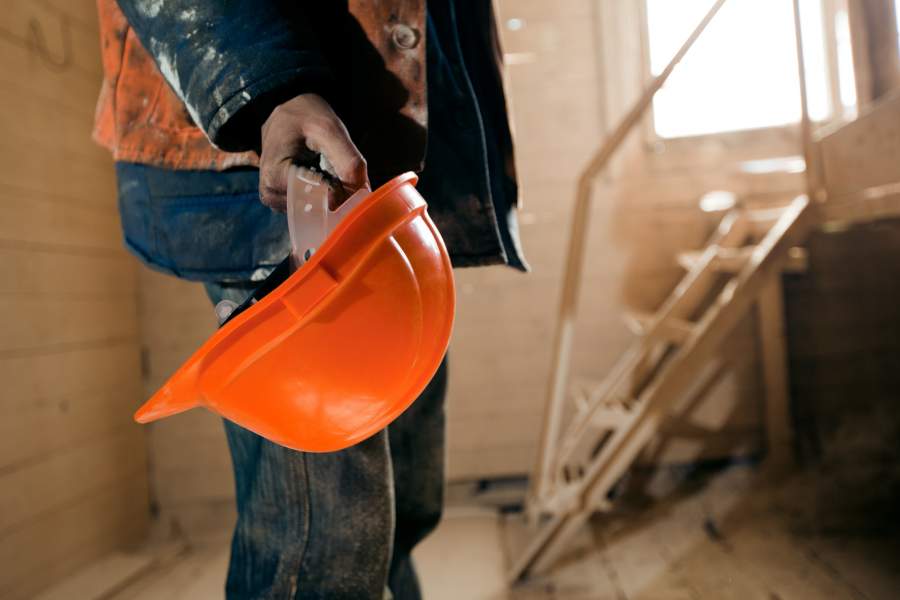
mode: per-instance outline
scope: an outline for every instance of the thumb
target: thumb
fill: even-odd
[[[370,186],[369,182],[366,161],[351,139],[344,125],[337,119],[327,131],[315,129],[306,133],[306,142],[308,148],[320,153],[320,168],[340,181],[344,188],[353,191]]]

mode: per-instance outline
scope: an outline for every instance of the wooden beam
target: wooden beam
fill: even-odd
[[[710,266],[714,270],[718,272],[733,273],[740,271],[747,264],[754,249],[752,245],[747,247],[733,248],[720,248],[714,249]],[[676,258],[679,265],[689,271],[693,269],[702,262],[704,255],[706,251],[692,251],[679,253]]]
[[[721,248],[716,254],[711,267],[717,271],[727,273],[735,273],[743,269],[751,258],[755,247],[750,246],[741,248]],[[805,249],[801,247],[791,248],[788,258],[784,266],[784,271],[794,273],[807,271],[808,263],[808,255]],[[687,270],[693,269],[703,258],[703,252],[699,251],[683,252],[677,256],[677,263]]]
[[[898,53],[898,40],[895,0],[851,0],[848,4],[852,47],[857,89],[858,105],[863,108],[900,86],[900,53]]]
[[[618,405],[606,406],[595,412],[591,420],[591,425],[599,429],[610,430],[624,424],[631,415],[624,402]]]
[[[754,235],[761,236],[765,235],[781,215],[785,207],[772,207],[774,208],[755,209],[743,211],[745,216],[750,222],[751,228]]]
[[[818,154],[818,146],[814,143],[811,118],[809,112],[808,92],[804,48],[800,0],[793,0],[793,9],[795,36],[795,40],[801,108],[801,142],[805,164],[805,173],[808,195],[813,202],[824,201],[824,193],[822,183],[822,170],[821,161]]]
[[[844,225],[864,223],[881,219],[900,218],[900,183],[866,189],[848,196],[831,199],[822,207],[823,223]]]
[[[693,324],[687,320],[671,317],[660,324],[661,329],[658,333],[659,338],[675,344],[682,344],[693,333],[694,329]],[[626,323],[631,330],[637,334],[644,335],[649,331],[654,320],[654,315],[650,313],[645,313],[633,311],[629,311],[626,315]]]
[[[780,276],[774,275],[762,289],[757,308],[763,379],[765,391],[765,417],[767,444],[766,465],[776,473],[784,472],[793,463],[792,434],[792,425],[785,331],[784,302],[782,281]]]
[[[900,90],[883,99],[862,113],[859,118],[823,136],[819,142],[825,175],[824,182],[830,199],[835,199],[871,188],[900,183],[900,105]]]
[[[838,36],[836,21],[839,0],[822,0],[822,20],[829,92],[829,99],[832,110],[831,120],[844,118],[846,111],[841,95],[841,80],[839,67]]]

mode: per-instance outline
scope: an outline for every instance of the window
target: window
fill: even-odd
[[[895,0],[894,5],[895,11],[896,25],[898,34],[900,34],[900,0]],[[898,36],[898,50],[900,50],[900,35]]]
[[[686,137],[732,131],[778,127],[798,122],[800,118],[800,101],[792,3],[788,0],[729,0],[654,99],[654,125],[657,136],[664,138]],[[836,73],[838,65],[829,65],[822,0],[801,0],[810,117],[815,120],[824,120],[834,113],[843,113],[841,106],[849,101],[847,85],[830,86],[829,73]],[[662,70],[712,4],[712,0],[646,0],[647,27],[650,68],[654,76]]]
[[[837,71],[839,82],[838,87],[839,97],[846,116],[854,119],[856,115],[857,95],[854,73],[852,50],[849,22],[846,7],[835,14],[835,38],[837,61]]]

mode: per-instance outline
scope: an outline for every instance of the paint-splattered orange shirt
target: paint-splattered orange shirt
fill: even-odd
[[[149,54],[142,45],[114,0],[98,0],[103,67],[105,75],[96,112],[93,136],[96,141],[111,150],[115,160],[179,169],[202,169],[221,170],[236,166],[257,164],[258,157],[252,152],[230,153],[216,148],[192,119],[183,102],[166,82]]]

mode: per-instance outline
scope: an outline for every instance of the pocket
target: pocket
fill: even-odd
[[[211,280],[250,279],[256,270],[270,268],[278,264],[289,252],[289,239],[284,215],[273,212],[259,202],[256,191],[250,193],[152,198],[153,225],[156,230],[157,252],[171,270],[180,276],[191,279]]]
[[[225,281],[258,279],[287,256],[290,246],[285,216],[272,211],[258,201],[258,173],[250,168],[219,172],[163,169],[141,164],[120,162],[116,164],[120,208],[124,237],[129,248],[147,264],[159,270],[188,279],[202,281]]]

